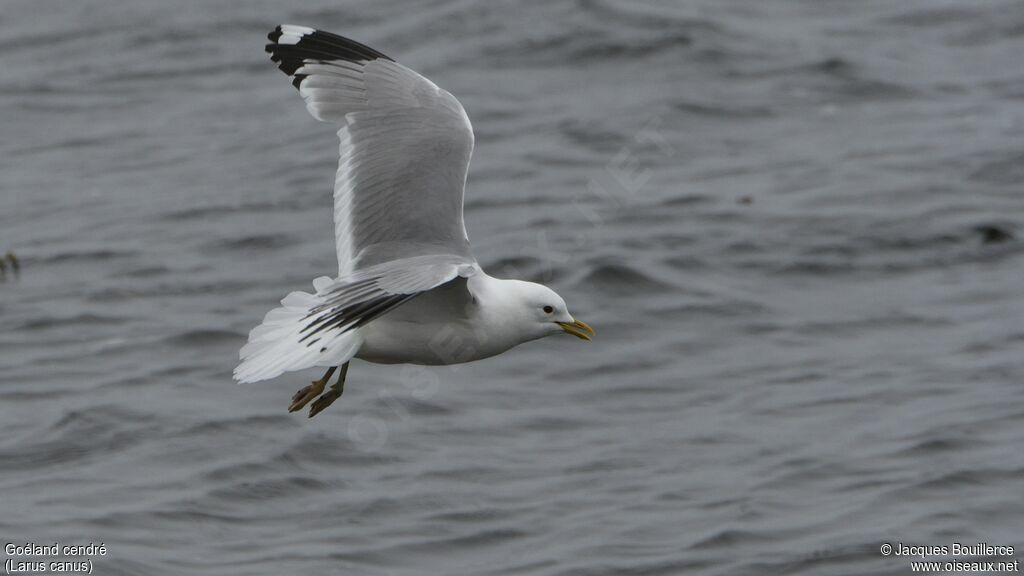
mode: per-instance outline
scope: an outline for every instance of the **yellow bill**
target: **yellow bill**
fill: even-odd
[[[567,333],[587,341],[591,341],[592,337],[596,335],[595,331],[590,326],[583,322],[576,319],[573,323],[561,322],[556,323]]]

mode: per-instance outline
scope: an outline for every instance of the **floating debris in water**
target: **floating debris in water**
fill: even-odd
[[[0,279],[6,278],[8,267],[12,273],[16,275],[20,269],[20,262],[16,255],[12,251],[8,251],[0,260]]]
[[[749,195],[745,195],[740,197],[736,200],[737,204],[746,205],[753,204],[753,197]]]
[[[1003,243],[1014,239],[1014,235],[1011,231],[1004,227],[996,225],[979,225],[973,229],[980,234],[982,238],[982,242],[986,244]]]

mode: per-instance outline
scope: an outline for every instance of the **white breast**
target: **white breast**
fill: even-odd
[[[366,361],[384,364],[406,363],[428,365],[450,365],[482,359],[501,353],[520,343],[518,339],[508,338],[506,328],[485,308],[487,304],[471,296],[475,276],[468,287],[464,279],[458,279],[430,291],[358,329],[364,342],[356,357]],[[488,277],[484,281],[495,280]]]

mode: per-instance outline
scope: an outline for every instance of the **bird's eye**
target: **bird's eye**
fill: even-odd
[[[551,314],[553,311],[554,310],[552,306],[548,305],[547,305],[543,307],[543,311],[547,314]]]

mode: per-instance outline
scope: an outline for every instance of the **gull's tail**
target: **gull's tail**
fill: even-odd
[[[317,306],[323,304],[324,300],[318,293],[332,282],[328,277],[314,279],[314,288],[317,293],[293,292],[281,301],[282,307],[274,309],[267,313],[262,323],[250,332],[248,342],[240,351],[241,362],[234,371],[234,378],[240,382],[253,382],[273,378],[285,372],[320,366],[334,366],[341,365],[355,355],[363,341],[356,330],[319,334],[311,338],[302,332],[307,323],[303,322]]]

